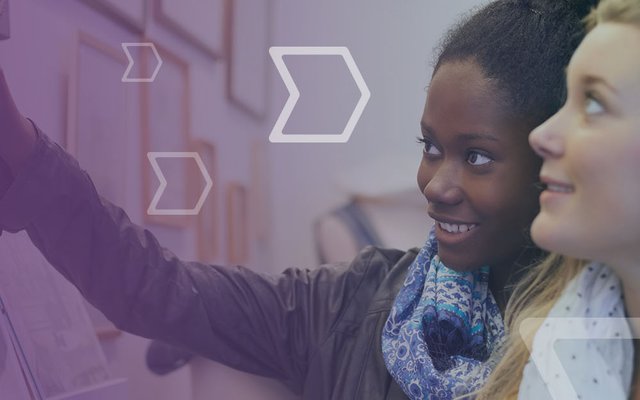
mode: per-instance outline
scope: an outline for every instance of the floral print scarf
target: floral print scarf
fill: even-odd
[[[505,335],[504,324],[497,304],[489,289],[489,267],[485,266],[471,272],[457,272],[446,267],[437,256],[437,243],[432,229],[428,240],[410,267],[403,286],[396,298],[382,333],[382,350],[386,366],[393,378],[411,399],[452,399],[480,389],[490,374],[493,366],[488,362],[490,354],[503,342]]]

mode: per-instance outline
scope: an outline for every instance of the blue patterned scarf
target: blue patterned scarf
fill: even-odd
[[[493,366],[486,362],[494,349],[501,343],[505,335],[504,325],[496,302],[489,290],[489,267],[483,267],[473,272],[461,273],[448,268],[442,263],[437,255],[437,243],[433,229],[428,240],[410,267],[402,289],[398,293],[382,333],[382,350],[387,369],[406,394],[413,400],[424,399],[440,400],[453,399],[481,388],[491,371]]]

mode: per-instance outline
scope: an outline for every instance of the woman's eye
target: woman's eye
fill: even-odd
[[[491,158],[483,154],[479,153],[475,151],[471,151],[473,152],[470,152],[467,158],[467,162],[472,165],[477,166],[484,165],[488,163],[493,161]]]
[[[591,115],[603,113],[605,110],[600,101],[596,99],[592,93],[587,93],[586,96],[585,103],[584,108],[585,106],[585,112],[587,115]]]
[[[434,144],[429,140],[423,137],[418,137],[418,142],[423,144],[424,147],[423,152],[428,155],[434,156],[438,156],[441,154],[440,152]]]

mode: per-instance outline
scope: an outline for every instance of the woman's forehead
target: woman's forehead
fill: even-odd
[[[568,68],[568,79],[570,85],[575,85],[587,79],[602,80],[615,91],[620,93],[626,91],[637,94],[640,89],[640,28],[630,24],[616,23],[602,23],[589,33],[574,55]]]
[[[431,131],[435,134],[447,131],[462,134],[478,134],[499,136],[500,131],[512,131],[514,127],[514,119],[505,100],[506,96],[498,88],[494,80],[486,78],[481,68],[474,62],[458,62],[444,64],[435,75],[430,86],[422,121],[423,130]]]

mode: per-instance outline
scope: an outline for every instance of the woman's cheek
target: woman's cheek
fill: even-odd
[[[417,180],[418,186],[422,194],[424,192],[427,185],[431,179],[431,175],[429,171],[425,161],[423,157],[420,163],[419,170],[418,168]]]

